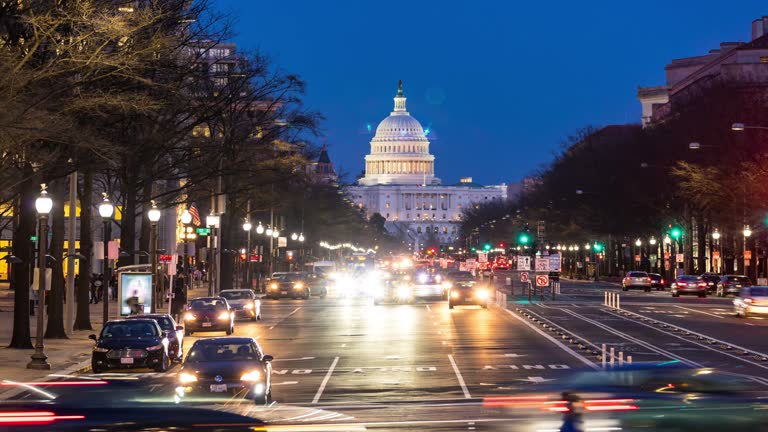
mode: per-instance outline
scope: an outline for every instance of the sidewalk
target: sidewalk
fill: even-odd
[[[103,303],[90,304],[90,320],[93,330],[81,330],[73,332],[69,339],[44,339],[45,353],[48,357],[48,362],[51,366],[50,370],[35,370],[26,368],[34,349],[15,349],[7,348],[12,336],[13,322],[13,297],[12,292],[10,296],[0,296],[0,380],[10,380],[18,382],[26,382],[43,380],[50,374],[70,374],[83,373],[90,370],[91,349],[94,341],[88,339],[88,335],[100,332],[102,326],[103,308]],[[37,316],[30,316],[31,342],[35,344]],[[109,305],[110,319],[116,318],[118,314],[118,305],[116,301],[111,301]],[[8,397],[8,392],[16,390],[16,387],[0,387],[0,399]]]

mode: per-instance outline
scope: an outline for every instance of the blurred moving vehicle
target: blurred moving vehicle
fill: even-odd
[[[290,273],[277,274],[273,275],[268,284],[265,297],[275,300],[282,298],[303,299],[309,299],[310,295],[310,288],[302,273],[296,272],[288,272]]]
[[[606,370],[575,372],[563,381],[540,387],[545,391],[526,397],[519,394],[512,398],[498,397],[485,398],[484,406],[505,406],[530,412],[529,421],[538,414],[539,419],[534,430],[552,429],[556,430],[695,431],[765,431],[768,418],[765,391],[755,391],[755,382],[748,377],[709,369],[684,367],[679,363],[667,363],[649,365],[639,364]],[[571,417],[576,411],[582,424],[583,429],[560,429],[559,425],[565,426],[562,419]]]
[[[308,285],[311,295],[320,297],[321,298],[325,298],[328,293],[328,285],[330,282],[328,275],[320,271],[314,271],[312,272],[303,272],[304,278]]]
[[[202,395],[207,396],[222,394],[230,397],[240,393],[246,398],[262,405],[270,402],[272,398],[271,366],[272,356],[265,355],[255,339],[243,337],[219,337],[198,340],[194,343],[178,375],[177,395],[181,398],[191,395]]]
[[[260,309],[261,303],[252,290],[248,289],[229,289],[227,290],[223,290],[218,294],[225,299],[226,299],[233,312],[235,313],[235,318],[241,317],[248,318],[253,321],[262,319]]]
[[[751,280],[747,276],[741,275],[724,275],[718,282],[716,288],[716,295],[723,298],[729,294],[738,295],[743,287],[748,287],[752,285]]]
[[[413,299],[413,292],[410,272],[394,271],[379,285],[375,288],[372,294],[373,296],[374,305],[388,303],[401,304],[410,303]]]
[[[642,289],[646,292],[651,292],[652,281],[648,274],[648,273],[640,271],[632,271],[628,272],[622,281],[622,290],[627,291],[633,288],[638,288]]]
[[[737,317],[742,317],[746,318],[750,315],[768,315],[768,287],[764,286],[741,287],[739,294],[733,301],[734,307],[734,311]]]
[[[461,280],[457,279],[452,282],[448,291],[448,303],[449,309],[453,309],[457,305],[476,305],[486,309],[489,303],[491,290],[487,283],[483,283],[473,280]]]
[[[439,274],[431,270],[425,269],[421,269],[414,272],[411,278],[414,299],[442,298],[446,297],[447,290],[443,284],[443,277]]]
[[[446,273],[445,272],[443,284],[447,290],[454,284],[462,282],[472,282],[476,280],[475,276],[471,272],[465,271],[450,271]]]
[[[657,291],[661,291],[665,289],[665,281],[661,274],[654,273],[648,273],[648,275],[651,280],[651,288],[655,288]]]
[[[175,362],[181,362],[183,358],[183,347],[184,327],[177,324],[173,317],[167,314],[146,314],[142,315],[136,315],[127,317],[127,319],[147,319],[147,318],[155,320],[168,339],[169,343],[168,348],[168,354],[170,359]]]
[[[505,271],[510,270],[510,261],[508,257],[500,255],[495,257],[491,267],[493,271]]]
[[[200,331],[224,331],[227,335],[231,335],[234,331],[234,320],[235,314],[230,307],[226,299],[222,297],[200,297],[190,301],[187,311],[184,314],[184,334],[188,336]]]
[[[101,373],[111,369],[146,368],[152,368],[159,373],[167,370],[170,364],[170,359],[168,351],[169,341],[167,337],[167,332],[163,332],[155,319],[143,318],[144,319],[116,320],[108,321],[103,327],[98,337],[94,333],[88,337],[96,342],[92,350],[91,366],[94,373]]]
[[[716,289],[717,285],[721,278],[721,277],[718,273],[705,272],[700,276],[703,281],[707,283],[707,289],[708,293],[713,293]]]
[[[681,295],[697,295],[700,297],[707,297],[707,283],[701,279],[701,277],[693,275],[682,275],[677,277],[671,285],[671,293],[672,297],[678,297]]]

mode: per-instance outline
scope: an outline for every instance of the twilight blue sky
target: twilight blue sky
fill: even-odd
[[[267,54],[285,71],[301,75],[308,82],[307,106],[327,116],[322,126],[333,162],[352,178],[363,169],[363,156],[368,153],[371,134],[365,133],[367,123],[374,127],[391,112],[398,78],[403,80],[410,113],[433,132],[431,150],[436,157],[436,174],[449,184],[468,174],[481,183],[515,182],[549,162],[568,134],[583,126],[639,122],[640,106],[635,96],[637,87],[664,84],[664,66],[673,58],[704,54],[722,41],[749,41],[751,21],[768,13],[766,0],[713,1],[709,0],[583,1],[450,1],[294,0],[290,1],[214,0],[218,8],[235,16],[235,42],[247,49],[258,49]]]

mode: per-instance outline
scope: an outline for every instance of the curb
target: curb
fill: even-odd
[[[50,373],[43,377],[33,380],[33,382],[39,382],[46,381],[50,375],[77,375],[87,373],[91,371],[91,361],[90,359],[84,360],[68,368],[58,371],[51,370]],[[0,392],[0,400],[5,399],[10,399],[26,390],[22,387],[12,387],[7,390]]]

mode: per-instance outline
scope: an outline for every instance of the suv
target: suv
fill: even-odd
[[[627,291],[631,288],[640,288],[647,292],[651,292],[651,279],[648,274],[649,273],[638,271],[633,271],[627,273],[625,277],[622,281],[622,290]]]
[[[752,285],[749,277],[742,275],[724,275],[718,282],[716,286],[716,295],[720,297],[724,297],[730,294],[738,295],[742,287],[748,287]]]
[[[657,291],[661,291],[665,289],[665,281],[662,275],[655,273],[648,273],[649,278],[650,276],[651,282],[651,287],[656,289]]]
[[[704,280],[707,284],[707,290],[709,294],[715,291],[719,281],[720,281],[721,277],[718,273],[712,273],[708,272],[701,275],[702,280]]]

